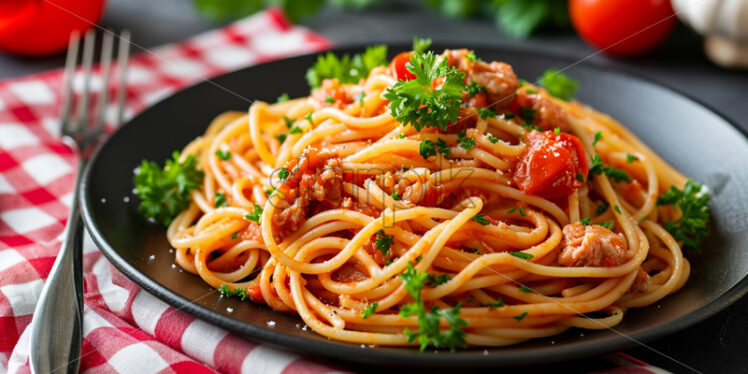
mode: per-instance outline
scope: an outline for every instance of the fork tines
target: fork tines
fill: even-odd
[[[78,74],[83,73],[82,90],[77,102],[76,114],[72,113],[72,109],[75,96],[73,88],[81,38],[79,32],[74,32],[71,36],[66,60],[63,87],[63,100],[61,118],[61,132],[63,136],[71,137],[78,143],[79,151],[95,142],[103,134],[106,114],[106,108],[109,102],[109,88],[115,37],[119,39],[117,58],[117,64],[118,68],[115,127],[121,123],[124,113],[125,91],[129,53],[130,35],[127,30],[122,31],[118,37],[112,32],[106,29],[102,33],[102,42],[99,61],[101,65],[99,72],[101,84],[97,100],[96,110],[93,114],[93,121],[89,125],[89,115],[91,111],[92,92],[91,85],[93,73],[92,67],[97,34],[93,28],[83,36],[82,69]]]

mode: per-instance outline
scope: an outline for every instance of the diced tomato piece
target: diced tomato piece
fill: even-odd
[[[411,52],[402,52],[394,57],[391,63],[390,68],[390,72],[393,76],[399,80],[405,80],[403,81],[411,80],[417,77],[407,69],[406,65],[410,60],[410,56]]]
[[[580,187],[586,179],[589,168],[581,142],[577,137],[567,133],[556,134],[552,131],[539,132],[534,130],[526,135],[528,145],[520,158],[514,173],[513,179],[519,189],[526,193],[551,199],[565,197]]]
[[[255,302],[263,303],[265,302],[261,292],[260,286],[259,282],[254,282],[250,283],[246,290],[247,295],[251,298],[251,300]]]

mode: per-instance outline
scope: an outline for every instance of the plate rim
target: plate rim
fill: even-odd
[[[106,258],[129,279],[152,295],[176,308],[217,326],[283,349],[314,354],[350,362],[382,364],[382,359],[397,360],[399,365],[416,366],[482,367],[487,366],[533,365],[577,359],[637,346],[652,340],[692,326],[718,313],[748,293],[748,273],[730,288],[711,301],[686,314],[658,325],[628,334],[613,335],[599,339],[593,344],[583,342],[546,348],[541,352],[533,351],[486,355],[474,349],[448,353],[434,354],[430,352],[382,350],[377,348],[362,349],[356,344],[332,341],[321,341],[269,329],[245,322],[192,302],[151,278],[123,258],[114,247],[105,240],[102,232],[95,226],[89,192],[92,170],[100,155],[110,141],[122,133],[121,129],[160,106],[164,101],[172,100],[185,92],[209,84],[208,80],[223,79],[235,74],[239,75],[258,66],[291,59],[302,59],[328,52],[349,53],[353,50],[361,50],[370,45],[380,43],[342,43],[329,49],[286,57],[233,70],[208,79],[202,79],[178,90],[150,105],[129,120],[108,137],[107,141],[100,145],[85,167],[78,190],[80,197],[80,212],[87,231]],[[604,73],[617,75],[662,88],[703,108],[722,119],[748,142],[748,130],[744,130],[731,118],[712,106],[693,96],[669,85],[633,71],[620,71],[605,67],[589,61],[583,61],[575,64]],[[525,54],[540,58],[573,61],[573,57],[561,54],[507,45],[494,45],[472,42],[460,44],[475,49],[492,50],[496,52]],[[383,41],[387,46],[396,50],[406,49],[408,44],[401,42]],[[459,44],[456,42],[436,42],[438,46]]]

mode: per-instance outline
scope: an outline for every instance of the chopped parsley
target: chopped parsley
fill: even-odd
[[[290,127],[289,134],[298,134],[303,133],[303,130],[297,126]]]
[[[238,237],[238,232],[236,232],[232,234],[231,238],[233,239],[237,239]]]
[[[549,69],[540,77],[539,82],[541,86],[545,87],[549,94],[564,101],[569,101],[573,100],[579,85],[579,83],[559,71],[555,69]]]
[[[421,142],[419,148],[419,152],[424,159],[426,159],[431,156],[435,156],[437,153],[442,154],[445,158],[450,156],[451,152],[450,148],[448,147],[446,143],[443,139],[439,138],[436,143],[429,139],[426,139]]]
[[[396,201],[400,201],[401,199],[401,198],[397,192],[392,192],[394,193],[390,194],[390,197]]]
[[[469,150],[475,146],[475,140],[469,137],[462,136],[458,138],[458,142],[459,146],[460,147],[466,150]]]
[[[223,193],[219,192],[215,194],[214,205],[214,207],[217,208],[223,206],[227,206],[226,199],[226,195]]]
[[[477,108],[477,111],[481,119],[492,118],[496,118],[497,116],[496,112],[488,108]]]
[[[474,82],[472,82],[467,86],[466,91],[469,96],[474,96],[480,92],[486,91],[486,88],[482,85],[478,83]]]
[[[146,216],[151,218],[164,225],[169,225],[175,216],[188,207],[191,201],[190,190],[199,188],[204,176],[203,172],[196,169],[197,161],[193,155],[189,155],[183,162],[179,163],[179,152],[172,153],[172,159],[167,159],[163,169],[155,162],[143,160],[136,170],[133,180],[137,194],[142,200],[139,205],[139,211]]]
[[[313,66],[307,70],[306,75],[307,81],[312,88],[319,87],[324,79],[337,78],[341,84],[348,84],[357,83],[362,79],[367,77],[369,73],[374,67],[387,64],[387,47],[384,45],[369,46],[363,53],[353,55],[352,57],[347,54],[339,57],[331,52],[318,56],[317,60]]]
[[[359,102],[359,106],[362,107],[364,106],[364,99],[366,95],[366,93],[362,91],[358,96],[357,101]]]
[[[515,118],[515,115],[513,114],[504,114],[503,117],[503,119],[507,120]]]
[[[388,253],[393,242],[393,238],[390,236],[385,234],[384,230],[379,230],[376,235],[375,245],[377,249],[381,252],[383,256],[387,256]]]
[[[526,122],[521,125],[526,131],[542,131],[542,128],[529,122]]]
[[[275,189],[273,186],[272,188],[266,191],[265,190],[265,195],[269,197],[275,190]]]
[[[283,116],[283,119],[287,128],[292,128],[294,123],[295,122],[286,116]]]
[[[286,179],[289,175],[289,173],[285,167],[281,167],[279,170],[278,175],[279,179],[284,180],[282,179]]]
[[[406,290],[416,302],[401,307],[399,315],[403,317],[416,316],[419,324],[419,330],[415,331],[405,328],[404,332],[408,338],[409,344],[417,339],[421,352],[430,345],[436,348],[448,348],[452,351],[466,346],[465,333],[462,328],[467,326],[467,322],[460,317],[461,301],[453,307],[448,309],[440,309],[435,306],[427,310],[421,297],[421,291],[429,276],[425,273],[418,273],[409,262],[407,269],[400,276],[405,284]],[[449,329],[441,332],[440,323],[442,316],[448,323]]]
[[[522,284],[521,284],[519,288],[522,292],[529,293],[533,293],[532,289]]]
[[[526,122],[531,124],[534,120],[536,112],[536,110],[531,108],[521,108],[520,111],[521,116],[525,119]]]
[[[428,285],[431,287],[435,287],[442,284],[446,283],[453,278],[451,276],[447,274],[442,274],[438,276],[429,275],[428,281]]]
[[[215,155],[220,159],[226,161],[224,160],[229,160],[231,157],[231,152],[227,150],[226,151],[220,150],[216,150]]]
[[[603,201],[601,204],[596,207],[596,214],[599,215],[603,214],[609,207],[610,205],[607,201]]]
[[[282,133],[275,136],[275,137],[279,142],[280,143],[284,143],[287,138],[288,134],[286,133]]]
[[[599,225],[611,231],[615,229],[615,222],[611,221],[605,221],[599,224]]]
[[[304,118],[312,125],[314,125],[313,118],[313,113],[310,111]]]
[[[584,218],[580,219],[580,223],[585,226],[588,226],[590,224],[591,220],[591,218],[587,217],[589,218]]]
[[[497,137],[493,136],[488,136],[489,143],[490,141],[492,144],[496,144],[497,143],[499,139]]]
[[[576,175],[576,179],[581,182],[584,182],[584,177],[581,173],[577,173]]]
[[[513,208],[507,211],[508,215],[509,214],[515,213],[513,212],[519,211],[521,217],[523,217],[526,215],[524,209],[522,208]]]
[[[476,62],[481,60],[477,58],[474,51],[472,50],[470,50],[465,56],[466,59],[472,62]]]
[[[423,53],[412,53],[406,67],[411,73],[415,75],[415,79],[397,82],[385,92],[383,96],[390,101],[390,108],[392,116],[403,125],[411,125],[418,131],[425,127],[436,127],[442,130],[446,130],[448,123],[457,121],[462,103],[462,93],[466,87],[464,80],[465,73],[461,72],[457,69],[446,64],[446,59],[429,52]],[[439,77],[444,77],[444,83],[438,88],[432,87],[432,82]]]
[[[225,298],[236,297],[243,301],[249,298],[247,294],[245,289],[241,288],[236,288],[233,290],[226,284],[224,283],[217,289],[221,296]]]
[[[631,163],[638,160],[639,159],[635,156],[631,154],[627,154],[626,157],[626,161],[627,163]]]
[[[477,214],[471,218],[472,220],[477,222],[482,225],[489,225],[490,222],[485,218],[486,215],[482,213],[478,213],[480,214]]]
[[[285,102],[290,100],[288,93],[283,93],[277,98],[276,103],[280,103]]]
[[[332,104],[336,103],[334,99],[330,97],[326,97],[325,100],[325,102]]]
[[[707,188],[689,179],[685,185],[682,191],[673,186],[666,192],[657,199],[657,205],[662,206],[667,205],[671,205],[678,208],[681,214],[680,218],[674,221],[664,221],[664,227],[673,237],[677,241],[683,244],[684,248],[696,253],[700,252],[700,245],[703,239],[709,235],[709,229],[707,225],[710,217],[710,210],[708,206],[710,199]]]
[[[400,139],[404,139],[405,138],[405,134],[402,134],[402,133],[398,135],[399,140]]]
[[[528,312],[524,312],[521,314],[513,317],[513,319],[514,319],[518,322],[522,321],[528,314]]]
[[[363,310],[362,314],[362,318],[365,319],[372,314],[374,314],[378,306],[378,302],[374,302],[370,304]]]
[[[421,53],[427,51],[430,47],[433,41],[429,38],[420,38],[416,36],[413,36],[412,50],[417,53]]]
[[[531,254],[519,251],[512,251],[508,253],[512,256],[525,260],[529,260],[533,258],[535,256]]]
[[[631,178],[625,171],[611,166],[607,166],[603,164],[602,160],[599,155],[594,155],[591,160],[591,166],[590,166],[588,178],[590,178],[594,175],[604,174],[612,179],[617,183],[624,182],[631,183]]]
[[[603,135],[601,131],[596,131],[594,135],[594,136],[592,144],[594,146],[596,145],[598,141],[602,139]]]
[[[493,302],[490,302],[487,304],[486,305],[492,308],[503,307],[505,306],[505,304],[501,298],[498,298],[497,301]]]
[[[614,204],[614,211],[620,214],[622,214],[620,207],[616,204],[615,206]]]
[[[561,132],[561,131],[560,127],[555,127],[554,130],[553,130],[556,135],[560,134]]]
[[[258,223],[260,222],[262,214],[263,214],[263,210],[261,206],[257,204],[254,204],[253,208],[253,212],[246,215],[245,214],[245,218],[251,221]]]

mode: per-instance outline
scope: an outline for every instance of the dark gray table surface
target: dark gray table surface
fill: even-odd
[[[500,46],[509,46],[549,52],[588,62],[611,69],[634,73],[679,90],[705,103],[737,123],[744,133],[748,133],[748,73],[728,70],[713,65],[702,54],[700,38],[681,25],[663,47],[647,56],[631,60],[619,60],[597,53],[571,32],[540,36],[527,40],[515,40],[504,37],[490,21],[463,21],[443,19],[407,1],[396,1],[394,6],[380,8],[361,13],[326,10],[319,17],[302,23],[338,44],[396,41],[410,40],[413,35],[429,37],[441,42],[469,42]],[[659,353],[645,347],[630,349],[626,353],[673,372],[689,372],[670,357],[702,372],[729,373],[748,372],[748,297],[744,297],[722,312],[692,327],[647,344]],[[217,26],[197,16],[188,0],[110,0],[101,25],[116,30],[127,28],[132,31],[134,41],[146,48],[177,41]],[[41,59],[27,59],[0,54],[0,79],[25,75],[63,66],[63,56],[57,56]],[[595,371],[606,366],[600,357],[542,367],[534,367],[532,371]],[[350,369],[364,372],[371,369],[345,365]]]

